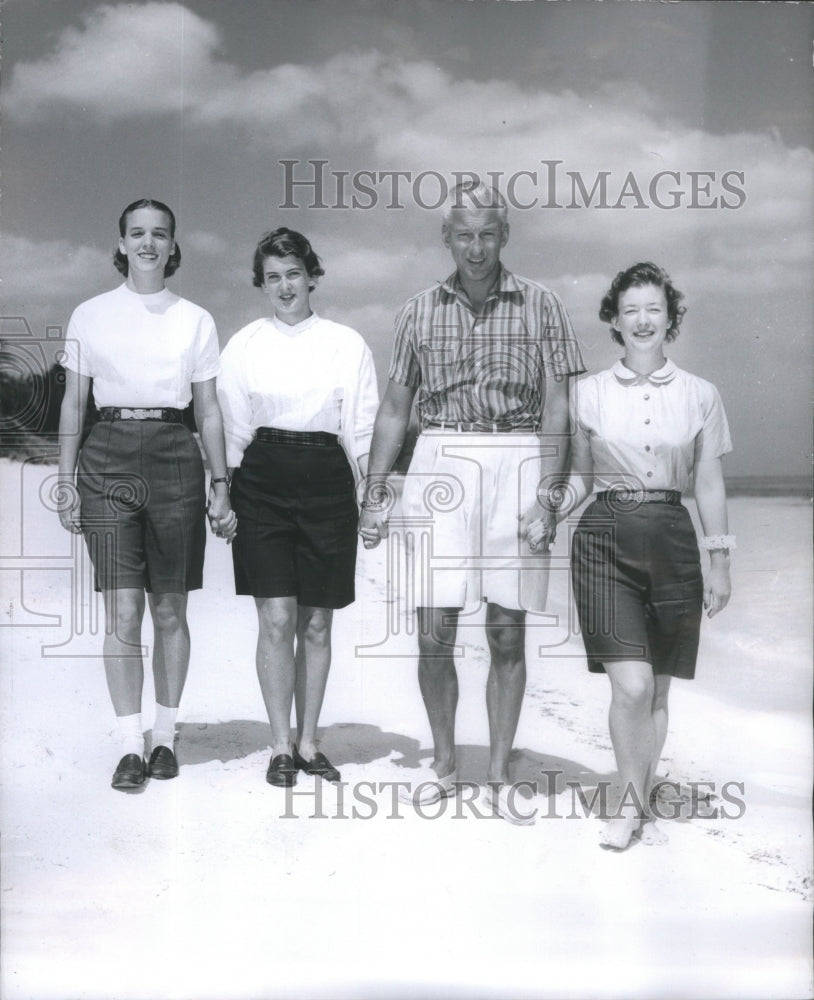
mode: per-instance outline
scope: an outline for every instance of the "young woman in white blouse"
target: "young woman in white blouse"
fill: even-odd
[[[66,388],[60,416],[60,521],[67,530],[84,534],[95,571],[97,589],[103,592],[106,619],[103,651],[107,683],[118,722],[122,754],[111,785],[121,791],[139,790],[147,776],[168,780],[179,773],[174,747],[176,717],[189,665],[190,640],[186,614],[188,591],[201,588],[205,538],[204,470],[199,448],[181,413],[191,402],[211,471],[209,513],[212,530],[228,538],[234,531],[234,516],[229,504],[222,423],[214,381],[219,368],[218,343],[214,322],[206,311],[169,291],[164,282],[181,265],[174,213],[162,202],[144,198],[126,207],[119,220],[120,239],[113,263],[126,280],[119,287],[79,304],[69,322],[65,347]],[[156,700],[150,759],[145,766],[141,710],[144,671],[141,653],[141,630],[146,597],[154,624],[153,670]],[[83,420],[91,384],[100,419],[81,443]]]
[[[353,602],[358,520],[356,489],[365,473],[378,397],[371,352],[356,331],[318,316],[311,308],[310,295],[324,270],[305,236],[283,227],[262,236],[253,255],[253,283],[267,294],[273,313],[246,326],[233,336],[222,354],[218,393],[224,417],[232,502],[239,521],[232,552],[237,594],[254,596],[258,616],[257,673],[271,728],[271,758],[265,779],[272,785],[293,786],[298,770],[337,782],[341,774],[318,748],[317,727],[331,660],[332,612]],[[297,737],[292,742],[290,730],[292,701],[296,706]]]
[[[645,261],[618,273],[602,302],[599,318],[611,324],[613,340],[624,346],[624,356],[612,368],[584,379],[575,387],[570,489],[559,516],[576,508],[593,488],[593,499],[583,514],[572,540],[572,582],[590,671],[607,673],[611,683],[610,732],[623,793],[619,807],[602,829],[601,844],[612,849],[626,849],[634,835],[657,842],[664,837],[650,820],[649,801],[667,732],[670,678],[694,676],[703,604],[711,618],[725,607],[730,597],[729,550],[734,544],[728,525],[721,456],[732,449],[727,422],[719,394],[712,384],[676,367],[664,354],[664,345],[676,338],[684,310],[681,297],[662,268]],[[692,484],[710,563],[704,583],[695,532],[680,494]]]

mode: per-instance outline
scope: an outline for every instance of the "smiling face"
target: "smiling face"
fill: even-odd
[[[472,208],[460,207],[452,211],[448,222],[444,224],[442,232],[444,244],[450,249],[460,277],[464,284],[489,285],[495,280],[499,266],[500,251],[508,240],[509,230],[508,222],[501,222],[500,212],[491,208]]]
[[[293,255],[282,257],[266,256],[263,263],[263,288],[268,296],[277,317],[288,325],[294,325],[311,316],[310,299],[310,286],[314,283],[314,279],[310,277],[302,260]]]
[[[128,284],[140,291],[153,286],[162,289],[164,282],[164,273],[168,260],[174,249],[174,241],[171,221],[164,211],[153,208],[145,207],[134,210],[127,216],[124,236],[120,237],[119,250],[127,258],[129,271]]]
[[[618,312],[613,321],[613,328],[619,332],[625,347],[625,359],[629,360],[645,356],[663,359],[663,347],[669,325],[668,309],[664,288],[649,284],[631,287],[619,295]]]

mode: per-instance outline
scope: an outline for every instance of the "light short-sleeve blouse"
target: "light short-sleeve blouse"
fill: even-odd
[[[593,460],[594,492],[615,488],[685,491],[691,485],[695,462],[719,457],[732,450],[727,418],[717,389],[709,382],[679,368],[668,360],[660,369],[646,376],[638,375],[619,361],[609,369],[581,380],[572,388],[572,432],[589,446]]]

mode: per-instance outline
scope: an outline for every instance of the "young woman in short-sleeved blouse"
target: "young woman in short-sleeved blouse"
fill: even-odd
[[[127,206],[119,221],[120,240],[113,262],[126,281],[113,290],[81,303],[70,318],[65,347],[66,388],[60,419],[61,522],[68,531],[83,532],[94,567],[97,588],[103,592],[106,620],[103,651],[108,688],[117,718],[121,757],[111,784],[119,791],[139,790],[148,776],[167,780],[179,774],[174,749],[175,721],[189,663],[190,643],[186,612],[188,591],[201,587],[205,537],[204,469],[199,448],[181,413],[191,401],[212,474],[209,513],[212,530],[227,538],[234,534],[235,521],[228,497],[223,427],[215,389],[219,358],[216,329],[209,313],[165,288],[165,280],[181,264],[173,212],[161,202],[144,199]],[[141,655],[141,628],[146,602],[149,606],[155,631],[152,662],[156,700],[150,759],[145,763],[141,711],[144,668]],[[91,385],[101,418],[81,443],[82,419]]]
[[[581,518],[572,543],[572,582],[590,671],[607,673],[611,682],[610,731],[623,794],[619,808],[602,829],[602,846],[624,850],[635,834],[654,841],[662,837],[650,820],[649,801],[667,731],[669,685],[672,677],[694,677],[703,606],[712,617],[725,607],[730,595],[728,522],[721,456],[731,450],[727,421],[717,389],[710,383],[676,367],[664,354],[664,344],[675,339],[684,310],[667,274],[652,263],[640,263],[618,274],[603,301],[599,317],[611,323],[613,339],[625,347],[624,357],[611,368],[578,382],[574,392],[570,496],[560,511],[563,518],[593,490],[593,498]],[[711,565],[704,583],[695,531],[680,494],[692,485]]]

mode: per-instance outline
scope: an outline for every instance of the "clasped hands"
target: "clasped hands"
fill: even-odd
[[[555,541],[557,524],[556,512],[543,506],[535,500],[525,513],[519,517],[519,533],[520,539],[526,542],[532,554],[540,554],[548,551],[550,546]]]
[[[223,538],[230,544],[234,538],[237,530],[237,517],[231,507],[227,490],[220,492],[211,487],[207,507],[207,515],[212,533],[218,537]]]

